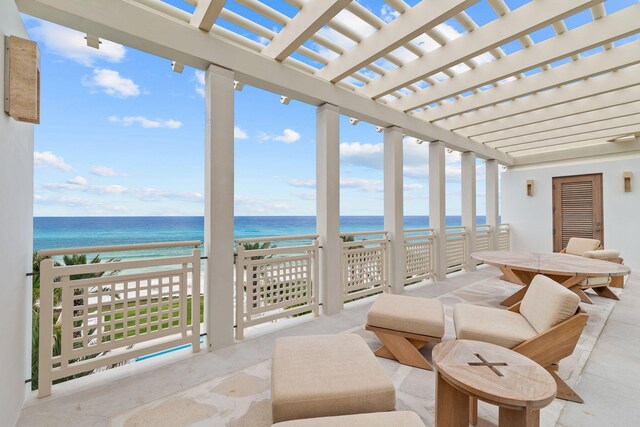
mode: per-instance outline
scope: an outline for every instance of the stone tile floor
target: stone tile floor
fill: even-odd
[[[187,425],[190,421],[219,419],[205,425],[268,425],[265,418],[268,413],[268,394],[257,400],[256,396],[267,390],[268,366],[273,340],[279,336],[301,335],[352,331],[358,333],[372,300],[368,299],[348,305],[344,311],[334,316],[297,320],[254,329],[245,340],[230,347],[210,353],[203,351],[194,355],[187,350],[114,369],[54,387],[52,396],[45,399],[29,398],[17,425],[28,426]],[[610,425],[615,426],[640,425],[640,414],[636,405],[640,394],[640,362],[636,355],[640,345],[640,314],[636,308],[640,304],[639,275],[630,279],[620,302],[614,303],[597,297],[599,304],[615,306],[602,311],[600,327],[607,322],[601,335],[600,329],[591,331],[584,344],[589,351],[577,351],[570,364],[584,365],[581,378],[569,378],[588,404],[580,405],[555,401],[555,409],[543,415],[543,425],[553,425],[568,426]],[[475,272],[451,275],[445,282],[430,283],[409,288],[407,293],[425,297],[439,297],[446,306],[458,302],[463,294],[482,303],[484,290],[496,292],[497,269],[482,268]],[[238,422],[222,422],[232,416],[217,417],[209,406],[195,404],[187,397],[203,389],[224,395],[224,379],[231,377],[240,382],[245,396],[232,396],[233,408],[246,416],[237,417]],[[412,397],[424,391],[424,378],[389,364],[390,371],[407,407],[424,408],[420,401],[411,402]],[[496,417],[489,408],[481,409],[482,425],[493,425]],[[433,424],[432,415],[421,414],[428,425]],[[452,324],[447,324],[447,336],[452,334]],[[152,410],[159,402],[163,403],[162,410]],[[190,417],[177,416],[186,410]],[[243,409],[237,410],[239,401]]]

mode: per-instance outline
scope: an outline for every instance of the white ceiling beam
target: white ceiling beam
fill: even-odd
[[[506,56],[498,61],[493,61],[432,86],[427,87],[415,93],[404,96],[388,104],[403,111],[412,110],[488,84],[493,83],[514,75],[604,44],[633,34],[640,31],[640,3],[627,8],[620,12],[579,27],[563,34],[546,40],[540,43]]]
[[[640,152],[640,138],[637,138],[633,141],[614,143],[607,142],[599,143],[594,143],[594,145],[588,146],[583,145],[568,149],[562,149],[514,157],[515,166],[521,166],[544,163],[579,159],[583,158],[596,157],[600,158],[604,156],[623,154],[628,154],[636,152]]]
[[[521,97],[550,89],[593,76],[640,63],[640,39],[604,52],[590,56],[574,62],[570,62],[546,71],[542,71],[519,80],[512,81],[473,95],[416,113],[416,117],[429,121],[435,121]]]
[[[504,127],[507,123],[511,128],[511,118],[515,126],[521,123],[528,124],[536,120],[542,121],[557,117],[588,111],[639,100],[636,98],[627,96],[625,89],[635,86],[640,85],[640,66],[635,66],[601,76],[595,77],[550,91],[546,91],[510,102],[448,118],[437,122],[439,126],[462,133],[461,129],[466,128],[474,127],[472,134],[476,135],[487,129],[491,130],[496,120],[500,120],[499,125]],[[591,98],[597,96],[597,100],[590,106]],[[564,103],[571,103],[571,107],[566,109]],[[637,87],[632,90],[637,95]],[[616,99],[625,100],[618,103]],[[464,135],[468,135],[465,129]]]
[[[632,114],[622,117],[606,119],[586,124],[575,125],[549,131],[515,137],[494,142],[488,143],[490,147],[498,149],[511,148],[536,142],[543,141],[556,140],[560,138],[586,134],[589,138],[594,132],[603,131],[619,128],[626,126],[637,126],[640,130],[640,113],[637,114]]]
[[[393,21],[372,34],[357,45],[332,61],[315,74],[319,77],[334,82],[341,80],[372,62],[415,38],[426,31],[445,21],[471,5],[476,3],[480,0],[452,0],[448,1],[434,0],[424,0]]]
[[[456,39],[441,47],[374,81],[359,90],[363,95],[376,99],[414,82],[435,74],[504,44],[545,26],[551,23],[596,4],[603,0],[565,0],[561,1],[551,0],[536,0],[525,5],[508,14]]]
[[[198,0],[196,7],[190,20],[190,24],[207,32],[211,30],[216,20],[220,14],[227,0]]]
[[[90,33],[118,43],[203,70],[212,64],[234,71],[236,80],[275,93],[313,105],[332,104],[340,108],[342,114],[384,127],[395,126],[402,128],[405,134],[423,140],[439,140],[450,148],[460,151],[474,151],[482,158],[496,159],[505,166],[511,164],[510,156],[477,143],[440,127],[426,123],[416,118],[364,97],[283,63],[275,61],[249,49],[241,47],[214,34],[201,31],[188,24],[149,9],[129,0],[38,0],[18,0],[17,5],[22,12],[86,33]]]
[[[279,61],[283,60],[290,55],[321,28],[326,24],[347,5],[353,0],[313,0],[306,3],[269,44],[263,49],[262,53]]]
[[[640,101],[636,101],[621,105],[617,105],[605,108],[567,116],[556,119],[539,122],[490,133],[473,137],[474,140],[483,143],[491,143],[521,136],[528,135],[538,134],[553,130],[605,121],[616,118],[630,116],[636,114],[640,114]],[[640,95],[634,99],[640,99]]]
[[[515,115],[497,119],[479,124],[456,129],[456,133],[469,137],[475,137],[496,132],[504,132],[526,126],[533,126],[538,123],[589,112],[597,114],[598,111],[609,107],[618,106],[634,102],[640,99],[640,86],[636,85],[619,90],[599,94],[585,98],[573,100],[565,103],[529,111]],[[441,121],[437,123],[447,128],[452,121],[467,116],[465,115]],[[583,88],[594,80],[590,79],[584,82],[580,82],[576,84]],[[516,105],[520,106],[522,101],[528,101],[528,99],[514,101]],[[467,113],[474,116],[477,112]],[[607,76],[601,77],[610,80]],[[500,109],[500,105],[494,108]]]
[[[518,152],[522,152],[534,149],[545,148],[568,144],[600,139],[605,141],[622,136],[636,133],[640,133],[640,124],[633,124],[631,125],[618,127],[609,129],[605,129],[589,133],[558,138],[550,140],[536,142],[514,146],[505,147],[500,150],[509,153],[513,153],[517,155]]]

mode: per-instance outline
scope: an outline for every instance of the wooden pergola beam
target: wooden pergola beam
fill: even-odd
[[[220,14],[227,0],[198,0],[196,8],[190,20],[190,24],[204,31],[209,32],[212,28],[216,20]]]

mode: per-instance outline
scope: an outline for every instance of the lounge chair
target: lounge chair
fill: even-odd
[[[579,256],[622,264],[623,260],[620,256],[620,251],[610,249],[605,250],[601,244],[600,240],[595,239],[579,238],[574,237],[569,239],[566,247],[560,252]],[[617,295],[610,290],[607,286],[624,287],[624,277],[622,276],[612,278],[605,276],[603,277],[590,277],[575,285],[583,290],[591,289],[599,295],[608,298],[618,300]],[[583,301],[589,303],[593,303],[588,296],[582,294]]]
[[[579,308],[580,298],[574,293],[551,279],[541,275],[536,275],[522,301],[511,307],[507,310],[463,304],[455,304],[453,316],[457,338],[483,341],[509,348],[528,357],[547,369],[556,381],[558,389],[557,398],[582,403],[583,401],[556,373],[560,360],[571,355],[576,346],[589,316]]]

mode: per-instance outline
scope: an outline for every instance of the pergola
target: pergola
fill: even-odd
[[[180,69],[183,64],[207,71],[206,200],[205,229],[209,295],[208,326],[211,349],[232,343],[233,299],[233,264],[231,248],[233,241],[233,93],[247,84],[317,106],[317,201],[318,231],[323,249],[321,279],[324,312],[333,314],[342,308],[341,296],[330,284],[339,282],[339,114],[372,123],[384,130],[385,228],[389,233],[393,257],[402,256],[400,250],[392,250],[402,235],[402,142],[405,135],[429,143],[430,224],[436,238],[445,234],[445,188],[444,149],[462,151],[463,224],[475,232],[475,158],[487,159],[487,223],[494,228],[498,223],[498,164],[512,166],[640,150],[640,25],[640,3],[608,15],[603,0],[531,0],[512,10],[504,0],[423,0],[412,6],[401,0],[385,0],[387,20],[353,0],[282,0],[299,10],[291,17],[277,9],[283,3],[253,0],[187,0],[192,13],[159,0],[16,0],[22,12],[169,59]],[[483,25],[475,22],[471,8],[484,2],[498,17]],[[447,35],[440,25],[455,20],[464,31],[457,39]],[[589,22],[569,30],[564,20],[578,14]],[[403,262],[391,261],[391,277],[403,277]],[[530,34],[545,29],[551,36],[536,44]],[[250,18],[259,15],[273,24],[271,29]],[[436,259],[445,260],[445,245],[438,244]],[[436,277],[444,277],[444,265],[435,265]]]

